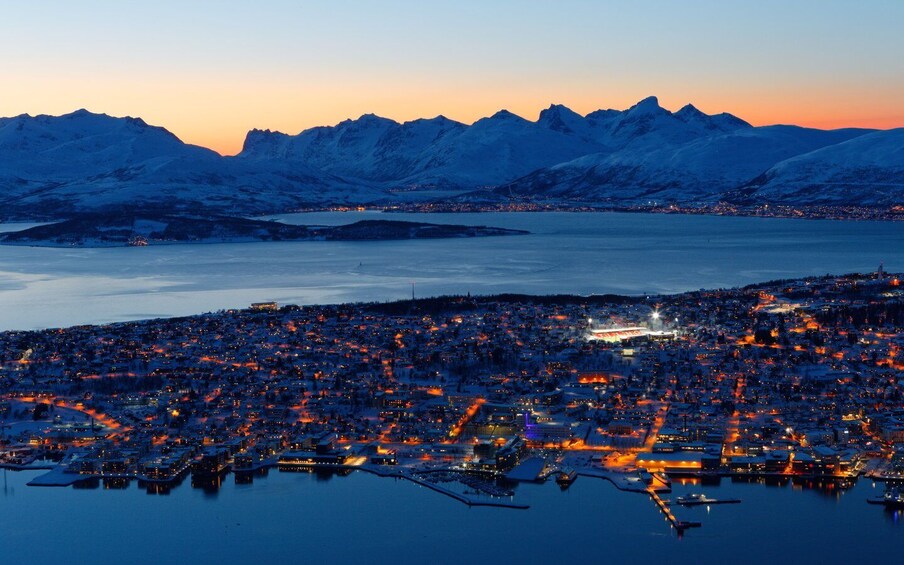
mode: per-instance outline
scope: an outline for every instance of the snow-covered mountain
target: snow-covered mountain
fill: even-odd
[[[210,150],[186,144],[164,128],[150,126],[138,118],[117,118],[81,110],[62,116],[19,116],[0,120],[0,209],[6,218],[59,217],[82,211],[128,207],[151,207],[172,210],[196,210],[200,207],[218,212],[245,213],[280,211],[305,206],[342,202],[360,202],[362,198],[379,199],[385,193],[358,182],[350,182],[303,165],[274,161],[253,166],[235,159],[225,158]]]
[[[904,201],[904,127],[860,136],[853,139],[781,161],[729,197],[740,202],[751,203],[780,203],[845,204],[856,203],[863,206],[882,205],[901,205]]]
[[[335,174],[380,183],[390,189],[414,187],[470,189],[493,186],[537,169],[604,148],[590,133],[585,119],[563,107],[553,106],[542,113],[539,121],[532,122],[504,110],[468,126],[441,116],[401,123],[369,114],[355,120],[346,120],[334,126],[312,128],[294,136],[254,129],[247,137],[239,159],[261,162],[278,159],[310,165]],[[571,118],[567,113],[574,114],[581,133],[565,128],[563,121]]]
[[[464,191],[462,198],[488,200],[527,198],[554,202],[560,199],[590,203],[711,202],[747,184],[781,161],[861,136],[873,130],[853,129],[826,131],[790,126],[755,127],[728,113],[708,115],[689,104],[674,113],[660,106],[657,97],[647,97],[625,111],[599,110],[583,116],[559,104],[543,110],[535,122],[502,110],[469,126],[443,117],[400,123],[370,114],[332,126],[312,128],[295,135],[255,130],[249,133],[238,159],[260,163],[281,162],[305,165],[345,178],[357,178],[399,195],[399,189],[438,188]]]
[[[551,201],[563,199],[588,203],[631,204],[674,202],[708,202],[720,200],[724,193],[750,182],[778,162],[866,134],[873,130],[849,129],[828,131],[790,126],[755,127],[730,114],[707,115],[690,104],[673,113],[661,107],[655,97],[648,97],[624,112],[608,112],[596,125],[597,139],[611,150],[587,155],[538,170],[495,188],[496,196]]]
[[[788,126],[742,127],[726,132],[721,130],[711,135],[697,135],[683,142],[680,137],[688,131],[663,128],[635,138],[623,148],[612,152],[585,156],[538,171],[497,188],[495,192],[500,195],[541,199],[568,199],[573,201],[641,204],[651,202],[707,202],[720,200],[724,193],[739,187],[782,160],[860,136],[870,130],[851,129],[827,131]]]
[[[371,114],[330,126],[312,128],[295,135],[257,129],[248,133],[241,154],[230,158],[183,142],[163,128],[150,126],[138,118],[116,118],[83,110],[62,116],[21,116],[0,119],[0,215],[7,218],[61,217],[78,212],[134,207],[228,214],[266,213],[336,204],[383,204],[435,198],[504,201],[512,198],[597,204],[699,203],[719,201],[884,205],[902,200],[902,130],[883,131],[850,129],[828,131],[789,126],[754,127],[731,114],[708,115],[689,104],[674,113],[660,106],[656,97],[646,98],[626,110],[598,110],[583,116],[561,105],[552,104],[534,122],[504,110],[468,125],[441,116],[401,123]]]
[[[660,107],[655,97],[648,97],[626,111],[598,110],[584,117],[562,105],[553,105],[542,111],[536,121],[529,121],[504,109],[469,126],[443,117],[401,123],[369,114],[353,121],[347,120],[331,127],[316,127],[291,136],[277,132],[254,130],[248,134],[238,158],[260,162],[274,159],[306,164],[335,174],[380,183],[388,189],[419,187],[470,190],[501,185],[532,172],[591,154],[609,155],[618,150],[643,151],[752,127],[746,122],[728,114],[709,116],[689,105],[674,114]]]

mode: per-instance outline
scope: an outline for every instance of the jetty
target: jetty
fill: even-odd
[[[664,514],[673,527],[680,533],[689,528],[699,527],[703,526],[701,522],[679,520],[672,512],[668,504],[668,501],[662,499],[656,491],[651,488],[646,491],[659,508]]]
[[[495,507],[517,509],[529,509],[529,505],[524,505],[501,501],[489,501],[475,500],[464,495],[430,482],[408,474],[400,474],[399,477],[403,478],[455,499],[469,506]]]

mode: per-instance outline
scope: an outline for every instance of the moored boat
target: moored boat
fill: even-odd
[[[741,503],[740,499],[722,499],[710,498],[703,494],[697,494],[695,493],[684,496],[680,496],[675,499],[676,503],[685,506],[709,505],[718,504],[724,504]]]
[[[872,497],[866,500],[871,504],[883,505],[887,508],[894,509],[904,509],[904,494],[897,488],[888,488],[883,496]]]

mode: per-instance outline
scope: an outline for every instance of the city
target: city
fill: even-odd
[[[546,296],[446,297],[387,303],[305,307],[256,302],[251,308],[182,318],[0,334],[2,465],[14,469],[37,467],[51,469],[29,484],[121,487],[136,479],[151,493],[164,492],[190,475],[195,486],[215,489],[229,469],[238,481],[249,481],[268,468],[346,473],[356,470],[405,478],[469,504],[523,508],[510,484],[554,478],[565,488],[579,476],[607,479],[619,488],[651,495],[679,531],[698,524],[677,519],[660,495],[668,492],[672,478],[731,476],[816,482],[828,488],[846,489],[859,477],[893,481],[904,477],[904,402],[897,385],[904,363],[904,286],[880,267],[876,273],[779,281],[741,288],[692,292],[673,296]]]

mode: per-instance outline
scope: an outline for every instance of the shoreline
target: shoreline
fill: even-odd
[[[377,310],[415,308],[422,306],[433,308],[451,308],[466,301],[477,303],[508,302],[519,301],[549,305],[582,303],[595,306],[652,303],[662,299],[694,294],[722,291],[740,291],[794,281],[813,282],[828,278],[849,277],[866,277],[870,273],[848,272],[849,273],[815,275],[811,276],[773,279],[734,287],[716,288],[703,288],[681,292],[653,294],[648,293],[624,294],[607,293],[586,295],[565,293],[555,294],[502,293],[488,294],[449,294],[392,300],[329,302],[310,304],[282,304],[277,309],[303,310],[310,308],[334,308],[351,307]],[[59,327],[53,326],[34,329],[18,329],[0,330],[0,335],[14,333],[38,333],[79,328],[108,328],[130,325],[230,315],[246,315],[254,312],[253,307],[245,306],[190,314],[81,324]],[[904,272],[899,275],[904,279]]]
[[[849,206],[845,205],[799,206],[777,204],[737,205],[724,202],[694,204],[632,205],[577,203],[571,204],[534,202],[494,203],[419,202],[421,203],[376,205],[364,204],[357,206],[323,206],[252,213],[249,218],[261,219],[293,214],[336,212],[344,213],[365,212],[427,214],[444,214],[540,213],[552,212],[569,213],[609,213],[654,214],[692,216],[745,217],[808,220],[904,222],[904,205],[886,206]],[[42,224],[59,222],[72,217],[66,216],[0,217],[0,226],[7,224]]]

